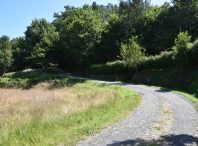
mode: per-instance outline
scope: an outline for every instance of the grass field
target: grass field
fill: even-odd
[[[118,86],[99,83],[67,77],[55,74],[47,74],[31,72],[23,73],[10,73],[0,77],[0,130],[0,145],[10,145],[14,146],[23,145],[75,145],[80,140],[85,138],[86,136],[94,134],[100,131],[100,129],[112,124],[127,116],[129,112],[138,106],[141,101],[140,95],[136,92]]]

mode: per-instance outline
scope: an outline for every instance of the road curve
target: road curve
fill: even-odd
[[[77,146],[140,146],[145,145],[156,144],[162,146],[198,146],[198,113],[193,103],[181,95],[179,94],[156,88],[139,85],[126,84],[120,83],[103,81],[97,80],[92,80],[99,82],[118,85],[139,92],[142,96],[142,104],[136,109],[131,112],[128,118],[120,122],[115,125],[101,131],[102,132],[93,136],[89,137],[85,140],[80,142]],[[82,79],[91,79],[78,77],[76,76],[72,76]],[[72,75],[63,74],[64,75],[70,76]]]

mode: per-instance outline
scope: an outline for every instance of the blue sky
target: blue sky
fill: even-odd
[[[64,10],[64,6],[69,5],[77,7],[82,7],[82,5],[87,4],[91,5],[94,1],[98,4],[108,5],[107,4],[107,3],[118,4],[118,0],[67,0],[0,0],[0,38],[2,35],[6,35],[10,37],[10,39],[21,36],[24,36],[24,32],[26,31],[26,27],[30,25],[32,21],[36,18],[39,19],[44,18],[48,21],[52,23],[54,11],[59,13]],[[166,1],[170,2],[170,0],[151,0],[151,4],[156,5],[161,5]]]

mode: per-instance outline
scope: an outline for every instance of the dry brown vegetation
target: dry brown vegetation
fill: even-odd
[[[140,104],[140,97],[138,93],[118,86],[99,83],[71,78],[62,76],[58,76],[56,80],[50,80],[56,78],[55,75],[48,75],[32,73],[16,73],[14,74],[8,74],[4,77],[0,78],[1,80],[0,84],[6,86],[7,88],[0,88],[0,145],[52,145],[58,145],[62,143],[66,145],[74,145],[81,139],[88,135],[98,132],[100,128],[103,128],[126,116],[131,110]],[[27,85],[30,85],[28,89],[22,87]]]
[[[73,87],[66,87],[59,89],[49,90],[50,84],[46,83],[42,83],[29,90],[11,89],[0,89],[0,118],[7,119],[8,117],[8,122],[11,121],[10,118],[16,118],[18,122],[27,122],[31,120],[35,115],[40,116],[42,115],[42,120],[46,120],[49,118],[54,118],[58,115],[69,115],[76,112],[80,111],[85,110],[93,106],[97,106],[106,103],[107,100],[111,100],[117,97],[116,94],[119,95],[116,91],[112,92],[112,91],[104,88],[100,89],[96,88],[80,88],[78,84]]]

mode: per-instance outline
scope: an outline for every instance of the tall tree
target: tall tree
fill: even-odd
[[[11,40],[12,45],[13,57],[14,60],[13,65],[19,67],[23,67],[28,65],[29,63],[27,59],[27,57],[31,56],[29,55],[29,51],[27,45],[27,41],[26,43],[25,37],[17,37],[19,38],[15,38]]]
[[[98,6],[96,2],[94,1],[92,4],[92,9],[94,10],[98,10]]]
[[[94,58],[97,58],[93,61],[95,61],[98,63],[102,62],[103,63],[116,60],[118,55],[120,54],[120,47],[121,43],[119,43],[124,41],[123,38],[125,37],[125,33],[123,32],[121,28],[122,28],[122,22],[119,18],[118,14],[112,14],[106,23],[104,30],[102,34],[101,41],[98,45],[94,53],[98,56]]]
[[[25,33],[29,55],[28,60],[29,58],[32,62],[33,63],[42,63],[42,64],[45,69],[46,64],[47,66],[49,62],[51,62],[55,61],[53,56],[56,55],[51,52],[57,51],[55,49],[55,43],[59,38],[59,33],[55,31],[56,28],[51,24],[46,21],[46,19],[42,19],[38,20],[36,19],[32,21],[31,25],[27,27],[27,29]]]
[[[10,66],[11,66],[12,62],[12,50],[11,50],[12,48],[11,43],[9,41],[9,37],[4,35],[4,37],[3,35],[0,39],[0,69],[3,69],[5,71],[6,68]]]
[[[138,20],[140,16],[141,16],[143,12],[146,8],[149,2],[148,0],[120,0],[119,12],[120,16],[123,20],[123,31],[124,31],[126,35],[126,39],[128,39],[130,31],[132,30],[133,26]]]
[[[61,53],[61,57],[58,59],[63,63],[59,63],[63,66],[67,66],[67,69],[81,66],[86,66],[86,64],[90,64],[88,62],[92,55],[91,55],[96,44],[100,42],[103,26],[102,21],[99,15],[96,15],[98,11],[93,11],[91,7],[90,7],[88,11],[84,9],[80,8],[75,10],[63,12],[68,16],[66,19],[62,20],[59,21],[61,27],[60,34],[60,43],[58,44],[61,44],[59,48]]]

